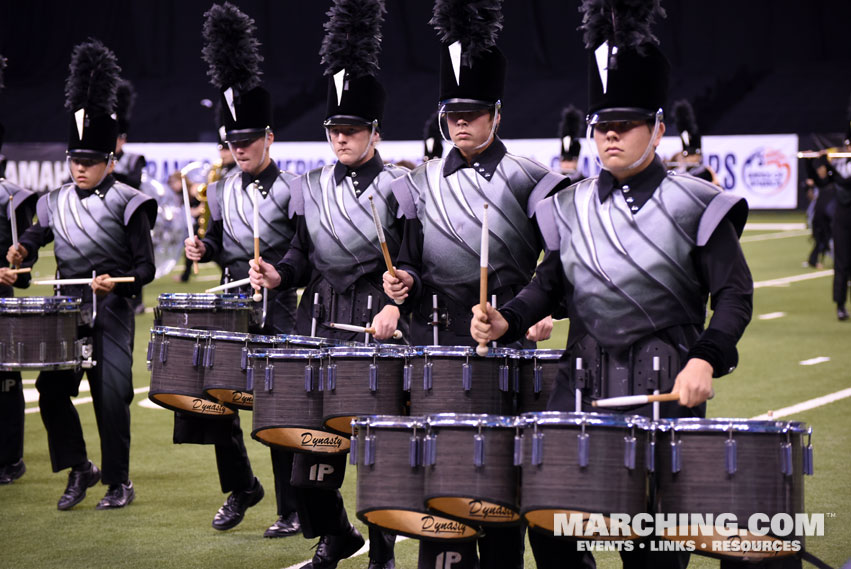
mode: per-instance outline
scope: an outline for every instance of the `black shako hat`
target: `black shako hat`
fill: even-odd
[[[437,0],[430,23],[435,27],[442,43],[440,55],[439,100],[449,110],[462,110],[470,104],[474,106],[490,105],[502,100],[507,70],[507,59],[495,44],[497,35],[502,28],[501,0]]]
[[[651,27],[656,17],[664,17],[665,13],[657,0],[638,2],[626,0],[583,0],[580,10],[583,14],[583,25],[585,45],[590,51],[588,58],[588,107],[589,119],[595,116],[598,121],[615,120],[653,119],[657,111],[666,106],[670,71],[670,63],[658,47],[658,39],[651,33]]]
[[[328,90],[324,126],[339,124],[374,125],[380,129],[383,118],[386,95],[384,88],[375,75],[379,71],[378,59],[382,39],[381,30],[385,9],[383,0],[335,0],[327,13],[328,21],[324,24],[325,34],[320,51],[321,60],[328,78]]]
[[[230,142],[254,139],[264,135],[267,128],[272,128],[273,109],[269,92],[260,85],[262,72],[260,65],[263,59],[259,52],[260,43],[254,38],[255,22],[230,2],[215,4],[204,14],[205,19],[202,32],[205,44],[201,55],[208,65],[208,76],[212,84],[219,90],[223,124],[225,129],[225,141]]]
[[[120,70],[115,55],[98,40],[91,39],[74,47],[65,88],[66,99],[65,106],[72,113],[69,122],[67,153],[71,156],[104,159],[114,152],[118,134],[117,121],[114,112],[116,104],[116,94]]]
[[[562,160],[574,160],[578,158],[581,150],[580,139],[583,133],[583,117],[581,112],[572,105],[563,109],[559,126],[560,152],[560,156]]]
[[[701,154],[702,141],[692,106],[687,100],[679,100],[674,103],[672,112],[675,124],[678,131],[682,144],[682,154],[685,156],[697,154]]]

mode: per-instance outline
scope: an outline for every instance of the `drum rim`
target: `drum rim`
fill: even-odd
[[[274,344],[279,343],[286,343],[285,339],[286,335],[272,335],[254,334],[242,332],[237,332],[220,330],[209,331],[212,340],[231,340],[239,342],[260,343]]]
[[[493,414],[453,413],[438,413],[426,415],[425,420],[426,426],[430,428],[434,426],[439,427],[475,427],[504,428],[515,428],[517,417]],[[451,421],[454,417],[455,421]]]
[[[378,427],[408,429],[418,428],[425,429],[425,416],[419,416],[383,415],[366,415],[364,416],[358,416],[353,419],[354,425],[358,427]]]
[[[336,340],[315,336],[311,336],[291,334],[286,336],[286,343],[293,343],[300,346],[314,346],[318,349],[332,346],[339,344]]]
[[[151,334],[154,336],[179,337],[196,339],[203,338],[209,338],[211,335],[211,331],[192,328],[185,328],[166,326],[155,326],[151,328]]]
[[[731,431],[739,433],[764,433],[781,434],[786,432],[803,433],[807,432],[807,423],[799,421],[764,420],[753,420],[742,418],[681,418],[679,419],[661,419],[653,424],[656,429],[663,432],[671,430],[675,432],[722,432],[727,433]]]
[[[267,358],[278,359],[304,359],[321,358],[327,350],[318,348],[300,348],[282,347],[280,348],[263,348],[250,350],[248,354],[248,359],[263,359]]]
[[[516,418],[516,426],[531,426],[535,425],[556,426],[581,426],[581,425],[619,428],[633,426],[649,430],[653,427],[652,421],[648,418],[640,415],[631,415],[612,413],[600,413],[592,412],[584,413],[553,411],[544,411],[540,412],[527,412]]]
[[[212,308],[249,309],[253,308],[253,301],[247,294],[243,293],[161,293],[158,298],[158,307],[162,309],[198,309],[200,310]]]
[[[561,358],[565,351],[564,349],[522,349],[518,351],[518,356],[522,359],[533,359],[556,360],[561,359]]]
[[[424,345],[422,346],[414,346],[410,349],[418,356],[423,355],[436,356],[440,357],[451,356],[463,357],[472,356],[476,359],[481,359],[503,357],[508,357],[517,358],[518,349],[502,347],[489,348],[487,355],[483,357],[477,355],[475,346],[446,346]]]
[[[35,313],[44,312],[43,308],[49,308],[49,312],[80,312],[81,297],[62,295],[45,297],[26,296],[16,297],[0,297],[0,313],[15,314],[35,312]]]
[[[382,357],[403,358],[409,356],[410,350],[407,346],[388,344],[375,344],[364,346],[334,346],[327,349],[328,357]]]

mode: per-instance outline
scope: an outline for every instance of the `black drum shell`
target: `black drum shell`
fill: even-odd
[[[21,370],[46,370],[69,369],[80,366],[80,357],[77,353],[78,323],[80,314],[78,310],[46,313],[0,313],[0,370],[12,371]]]
[[[555,386],[556,377],[558,374],[560,359],[563,350],[522,350],[517,362],[519,381],[516,389],[518,414],[534,412],[546,411],[549,398]],[[542,383],[540,392],[534,392],[534,369],[536,365],[541,367],[542,377]]]

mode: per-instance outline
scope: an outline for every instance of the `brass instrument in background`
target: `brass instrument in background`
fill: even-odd
[[[210,220],[206,192],[208,186],[222,178],[222,173],[223,167],[222,160],[219,159],[212,163],[209,170],[206,183],[199,185],[197,189],[197,196],[201,206],[201,210],[198,219],[198,234],[199,238],[203,239],[206,233]]]

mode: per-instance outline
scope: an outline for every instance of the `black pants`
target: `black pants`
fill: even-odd
[[[134,396],[132,381],[132,358],[135,324],[130,300],[110,294],[99,300],[97,317],[92,332],[95,366],[86,372],[90,387],[101,445],[103,482],[108,485],[123,483],[129,479],[130,422],[130,405]],[[70,399],[78,394],[83,370],[41,371],[36,382],[42,419],[47,432],[49,450],[53,471],[57,472],[81,463],[87,460],[86,446],[78,414]]]
[[[848,282],[851,277],[851,205],[846,206],[837,202],[833,223],[832,233],[834,242],[834,266],[833,299],[836,304],[841,306],[846,303],[848,296]]]
[[[0,377],[0,467],[13,464],[20,460],[23,455],[25,404],[24,400],[21,376],[20,372],[1,372]]]

